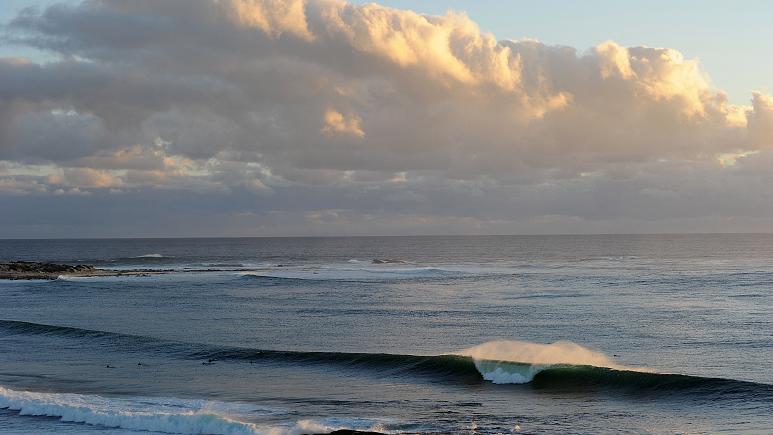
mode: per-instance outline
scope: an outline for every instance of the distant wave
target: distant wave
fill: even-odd
[[[368,281],[414,279],[426,279],[456,277],[463,276],[464,272],[434,267],[394,268],[366,268],[325,267],[310,269],[293,268],[272,269],[257,271],[242,272],[239,276],[267,279],[301,280],[314,281]]]
[[[283,412],[246,403],[234,403],[200,400],[190,400],[174,398],[151,398],[147,397],[119,398],[67,393],[48,393],[13,390],[0,386],[0,408],[16,411],[23,416],[40,416],[57,417],[62,421],[112,428],[179,434],[285,434],[328,433],[338,430],[380,430],[379,423],[371,420],[338,418],[330,419],[302,420],[284,425],[261,425],[245,421],[260,416],[270,416]]]
[[[342,263],[283,263],[260,261],[233,260],[225,261],[206,261],[186,262],[183,258],[155,253],[149,253],[137,256],[92,260],[83,260],[83,262],[98,267],[119,271],[134,270],[161,271],[171,273],[240,272],[241,276],[261,278],[284,279],[315,281],[375,281],[470,278],[490,277],[521,274],[531,266],[525,265],[477,264],[418,264],[399,259],[379,259],[365,260],[351,259]]]
[[[241,361],[252,363],[280,363],[292,366],[329,365],[348,370],[369,372],[391,377],[420,376],[439,382],[474,384],[489,382],[496,384],[524,384],[536,389],[554,389],[574,391],[593,389],[622,390],[634,393],[640,393],[708,395],[715,398],[758,399],[773,402],[773,385],[739,380],[654,372],[618,365],[602,354],[570,342],[547,344],[511,341],[498,341],[486,343],[454,354],[434,355],[414,355],[378,353],[310,352],[259,349],[219,346],[163,340],[149,337],[9,320],[0,320],[0,335],[19,334],[54,335],[100,342],[99,346],[111,346],[124,350],[163,353],[170,357],[191,360]]]
[[[56,279],[60,281],[80,281],[89,279],[89,277],[72,276],[64,275],[59,275]],[[102,278],[104,277],[99,277]]]
[[[198,263],[192,264],[186,267],[195,268],[206,268],[210,269],[231,268],[261,267],[253,263],[231,262],[206,262],[204,263]]]
[[[405,260],[398,259],[382,258],[375,258],[369,261],[366,261],[358,259],[349,259],[347,263],[356,264],[369,264],[367,263],[374,264],[408,264],[409,262]]]
[[[377,258],[370,261],[374,264],[407,264],[408,262],[404,260],[398,259],[388,259],[390,258],[381,259]]]

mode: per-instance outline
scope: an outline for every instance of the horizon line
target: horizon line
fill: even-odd
[[[713,235],[717,236],[726,235],[773,235],[773,232],[652,232],[650,233],[548,233],[526,234],[451,234],[387,235],[382,234],[366,235],[288,235],[266,236],[150,236],[84,237],[14,237],[8,238],[0,237],[0,241],[17,241],[21,240],[36,241],[53,240],[57,241],[78,240],[163,240],[208,239],[300,239],[305,238],[309,239],[356,238],[436,238],[489,237],[552,237],[585,236],[591,237],[598,236],[688,236]]]

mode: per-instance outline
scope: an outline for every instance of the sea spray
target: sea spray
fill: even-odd
[[[549,344],[545,344],[512,340],[489,341],[456,353],[459,355],[471,357],[484,380],[497,384],[519,384],[531,382],[537,374],[547,369],[560,367],[575,366],[586,366],[606,368],[617,370],[651,372],[645,368],[636,368],[620,365],[603,353],[589,349],[569,341],[559,341]]]

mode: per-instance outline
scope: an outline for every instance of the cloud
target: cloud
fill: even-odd
[[[322,132],[328,135],[337,135],[335,134],[351,135],[362,138],[365,134],[360,127],[361,120],[357,115],[352,115],[347,118],[341,113],[333,109],[327,109],[324,116],[324,127],[322,128]]]
[[[749,133],[751,142],[755,148],[769,148],[773,147],[773,96],[763,94],[759,92],[753,92],[752,109],[747,114],[749,121]]]
[[[54,176],[48,179],[54,184],[64,184],[74,186],[89,188],[103,188],[116,187],[122,185],[121,180],[108,172],[89,168],[68,168],[63,171],[63,177],[61,178]]]
[[[302,0],[233,0],[221,2],[230,14],[232,19],[243,25],[256,27],[276,38],[286,31],[306,40],[312,40],[313,36],[309,31],[305,15],[306,2]]]
[[[242,194],[259,198],[236,215],[265,217],[297,212],[298,226],[333,225],[336,216],[347,218],[347,225],[397,229],[375,225],[379,213],[399,213],[405,227],[421,227],[434,219],[450,228],[507,228],[507,222],[532,222],[511,228],[598,228],[593,222],[654,220],[671,226],[675,219],[699,219],[708,215],[762,219],[771,215],[758,204],[773,141],[773,96],[753,92],[750,106],[731,105],[695,59],[685,59],[676,48],[624,47],[610,40],[582,53],[571,47],[546,45],[535,40],[498,41],[461,12],[430,16],[373,4],[359,6],[336,0],[90,0],[75,6],[57,5],[41,10],[25,9],[2,29],[6,40],[49,52],[52,60],[42,63],[18,57],[0,59],[0,160],[15,168],[13,173],[0,167],[0,192],[45,196],[64,189],[103,194],[117,202],[122,195],[149,195],[158,190],[186,191],[239,202]]]

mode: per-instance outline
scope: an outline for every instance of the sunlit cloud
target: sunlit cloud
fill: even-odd
[[[294,228],[372,228],[399,233],[397,228],[379,223],[386,204],[406,229],[437,225],[483,232],[548,228],[596,231],[598,222],[660,221],[666,228],[677,219],[698,219],[707,214],[744,219],[773,218],[759,203],[773,144],[773,96],[751,92],[748,106],[730,104],[724,92],[713,87],[709,72],[674,48],[625,47],[611,40],[585,51],[528,40],[498,40],[461,12],[432,16],[371,4],[360,6],[337,0],[136,0],[98,0],[23,11],[2,29],[8,40],[52,54],[51,61],[40,63],[22,57],[0,58],[0,195],[42,197],[69,192],[105,195],[118,202],[132,194],[207,195],[234,216],[298,215]],[[331,204],[310,203],[309,198],[326,198]],[[252,203],[239,195],[253,195]]]

